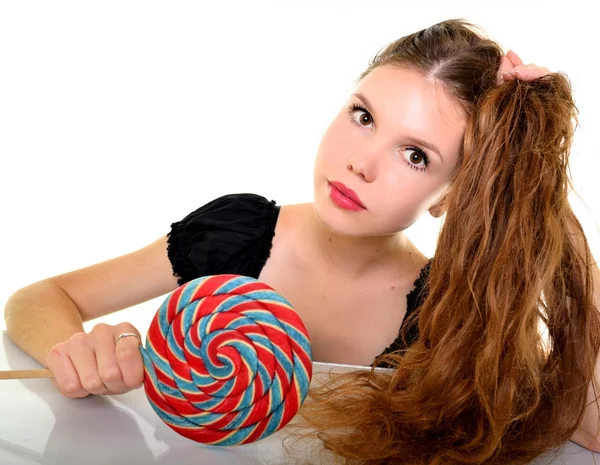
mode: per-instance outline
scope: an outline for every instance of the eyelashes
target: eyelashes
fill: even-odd
[[[349,106],[349,120],[355,125],[359,127],[365,127],[373,123],[373,119],[369,111],[364,107],[358,104],[354,103]],[[426,172],[429,165],[430,160],[426,153],[422,149],[412,146],[414,147],[407,147],[404,151],[408,150],[420,156],[426,167],[420,167],[409,161],[406,157],[402,157],[405,162],[410,168],[422,172]],[[357,119],[355,116],[358,112],[363,114]],[[362,124],[361,121],[366,121],[367,124]]]
[[[357,104],[353,103],[349,108],[350,112],[350,118],[354,123],[360,125],[358,126],[362,126],[362,124],[361,124],[354,119],[354,114],[357,112],[361,112],[366,116],[368,116],[371,122],[373,121],[372,117],[367,109]]]

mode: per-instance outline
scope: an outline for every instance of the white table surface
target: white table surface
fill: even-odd
[[[92,396],[82,399],[69,399],[62,396],[48,379],[0,380],[0,464],[20,465],[39,464],[47,465],[96,464],[173,464],[182,465],[195,464],[224,465],[236,464],[253,465],[293,463],[330,463],[330,456],[321,452],[318,457],[310,454],[318,445],[307,441],[287,444],[291,451],[287,454],[282,442],[286,429],[255,443],[228,447],[202,445],[181,436],[163,423],[149,405],[143,388],[119,396]],[[25,354],[11,342],[5,331],[0,331],[2,349],[0,353],[0,370],[39,368],[39,364]],[[565,464],[582,465],[593,464],[599,456],[569,441],[555,458],[536,460],[535,465]],[[341,368],[332,365],[314,363],[315,374]]]

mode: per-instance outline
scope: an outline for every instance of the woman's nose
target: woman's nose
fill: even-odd
[[[347,162],[347,168],[351,171],[363,178],[366,182],[372,182],[376,179],[377,165],[377,156],[374,154],[362,153],[360,154],[355,154],[350,157]]]

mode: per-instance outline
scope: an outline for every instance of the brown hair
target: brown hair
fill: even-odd
[[[557,72],[532,81],[514,80],[498,85],[495,78],[504,51],[465,20],[448,20],[397,40],[378,53],[361,78],[378,66],[407,66],[442,84],[460,103],[468,117],[462,150],[445,199],[446,212],[429,275],[426,299],[408,323],[418,325],[419,339],[404,350],[378,358],[374,365],[384,362],[395,368],[388,373],[374,370],[337,375],[333,383],[313,388],[299,415],[317,429],[325,447],[350,463],[383,464],[522,464],[568,440],[580,424],[600,344],[600,320],[593,301],[592,258],[582,227],[568,204],[568,157],[577,116],[568,78]]]

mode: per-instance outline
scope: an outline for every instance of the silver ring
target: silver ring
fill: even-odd
[[[117,344],[121,338],[131,336],[136,337],[140,342],[141,344],[141,340],[140,338],[137,334],[129,332],[124,332],[126,333],[121,333],[117,338],[115,342],[115,344]]]

